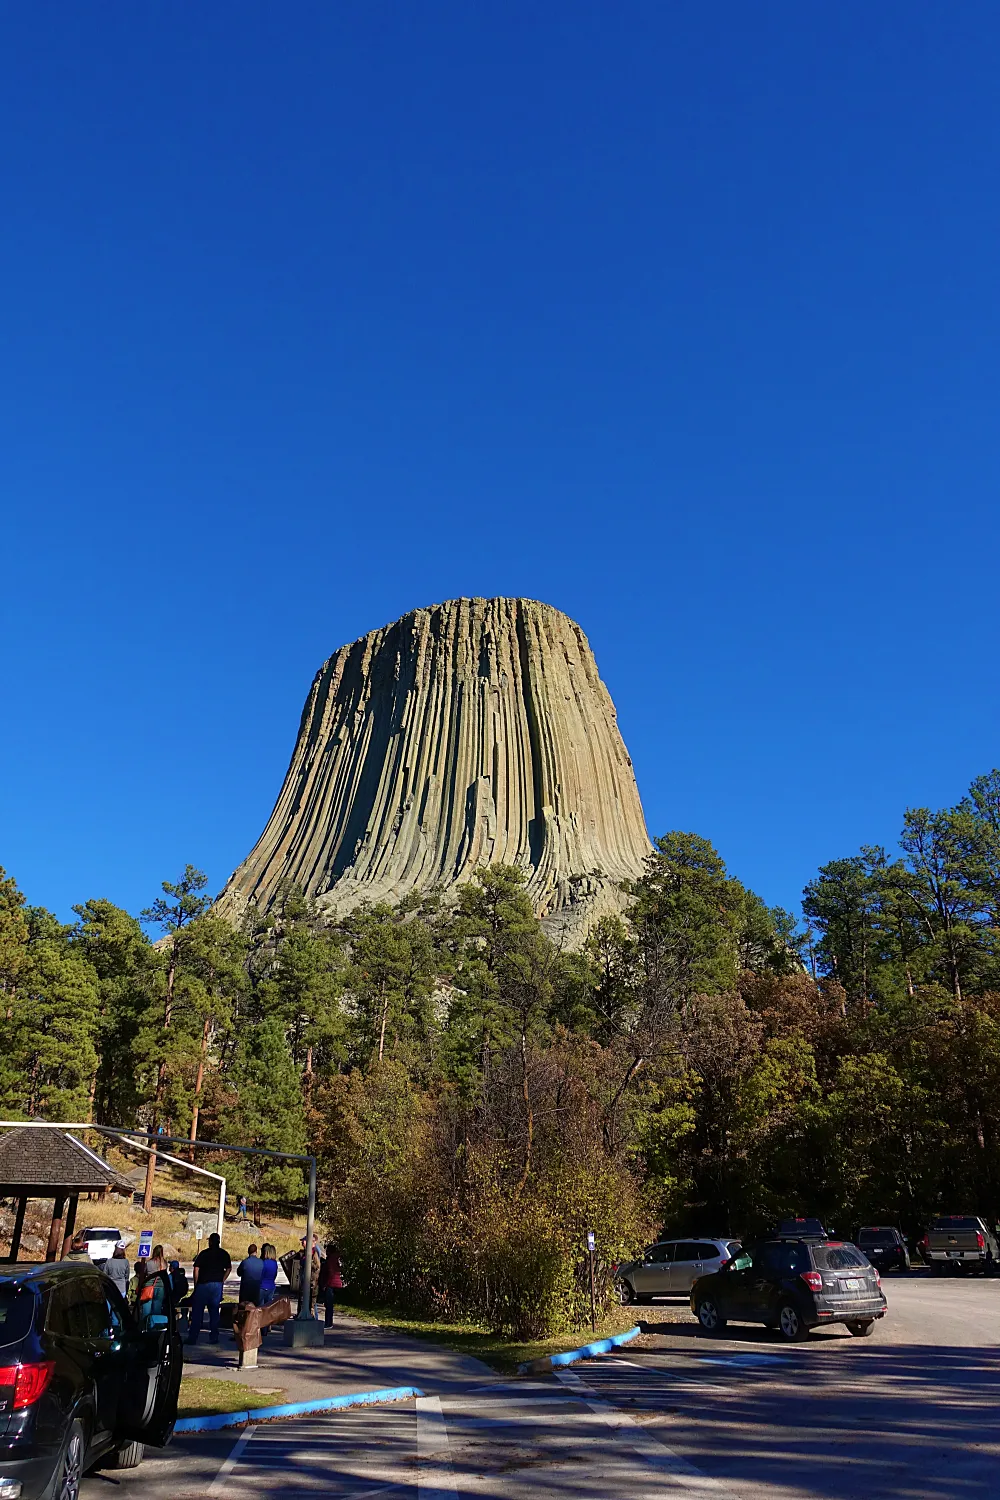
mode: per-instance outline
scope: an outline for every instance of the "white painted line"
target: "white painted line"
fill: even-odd
[[[637,1362],[620,1359],[614,1363],[639,1371],[648,1376],[660,1377],[681,1387],[686,1387],[693,1390],[709,1390],[729,1393],[731,1388],[702,1378],[697,1378],[690,1373],[668,1369],[658,1365],[648,1364],[641,1364]]]
[[[786,1365],[793,1362],[791,1357],[785,1354],[765,1352],[751,1352],[728,1357],[715,1357],[703,1356],[699,1359],[699,1363],[740,1368],[766,1367],[774,1365]]]
[[[544,1391],[550,1389],[549,1381],[545,1380],[533,1380],[519,1379],[515,1381],[498,1382],[471,1388],[468,1394],[473,1395],[488,1392],[505,1392]]]
[[[458,1500],[458,1493],[455,1488],[449,1441],[440,1398],[424,1396],[416,1398],[417,1440],[417,1487],[420,1495],[430,1500]]]
[[[689,1500],[703,1500],[707,1495],[719,1500],[729,1494],[717,1480],[700,1470],[641,1426],[628,1414],[599,1399],[596,1392],[574,1373],[568,1370],[556,1370],[556,1378],[576,1391],[580,1398],[608,1426],[618,1431],[622,1441],[655,1467],[677,1497],[685,1496]]]
[[[256,1431],[256,1426],[248,1426],[241,1434],[207,1490],[208,1495],[220,1495],[225,1489],[229,1478],[236,1466],[244,1450]]]

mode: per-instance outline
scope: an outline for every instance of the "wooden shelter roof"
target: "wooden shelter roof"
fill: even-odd
[[[57,1130],[26,1127],[11,1129],[0,1137],[0,1194],[7,1196],[12,1194],[45,1197],[97,1191],[107,1188],[132,1195],[133,1187],[129,1179],[106,1164],[101,1158],[73,1136]]]

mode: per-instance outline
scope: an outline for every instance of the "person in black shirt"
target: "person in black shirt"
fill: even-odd
[[[196,1343],[203,1321],[203,1313],[207,1309],[209,1317],[209,1343],[218,1343],[219,1333],[220,1311],[224,1283],[232,1268],[231,1257],[222,1247],[219,1235],[214,1233],[209,1236],[208,1247],[199,1253],[194,1262],[194,1290],[191,1309],[190,1331],[188,1341],[191,1345]]]

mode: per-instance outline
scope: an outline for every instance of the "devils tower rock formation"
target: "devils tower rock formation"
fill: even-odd
[[[218,906],[234,919],[251,899],[265,911],[293,883],[330,913],[346,911],[362,900],[395,902],[412,890],[455,886],[482,864],[505,862],[525,870],[528,892],[551,934],[575,947],[600,912],[621,908],[620,881],[638,876],[650,847],[632,767],[617,727],[615,710],[582,630],[562,612],[533,600],[461,599],[417,611],[336,651],[317,674],[303,712],[298,739],[276,807],[256,847],[231,877]]]

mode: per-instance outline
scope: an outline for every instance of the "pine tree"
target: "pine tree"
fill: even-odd
[[[99,1014],[95,1040],[98,1054],[92,1097],[93,1117],[104,1123],[122,1125],[134,1123],[144,1098],[144,1081],[137,1066],[137,1040],[143,1021],[156,994],[164,965],[161,956],[152,946],[136,919],[107,900],[93,899],[73,908],[79,919],[72,933],[72,947],[94,967],[99,981]]]
[[[203,894],[207,884],[207,876],[188,864],[178,883],[162,882],[163,896],[156,899],[150,907],[141,912],[141,921],[158,926],[171,938],[166,956],[166,967],[162,998],[161,1020],[151,1036],[147,1030],[145,1053],[147,1061],[155,1062],[156,1080],[151,1103],[149,1123],[152,1130],[160,1127],[166,1101],[168,1067],[180,1050],[170,1032],[174,1021],[175,994],[183,932],[194,920],[205,913],[211,905],[211,898]],[[151,1212],[155,1177],[155,1155],[151,1152],[148,1158],[143,1203],[145,1212]]]
[[[306,1154],[306,1125],[299,1071],[292,1058],[280,1021],[273,1016],[243,1031],[237,1040],[232,1065],[227,1076],[227,1103],[220,1122],[221,1139],[228,1143],[299,1154]],[[226,1175],[235,1189],[292,1201],[304,1193],[304,1181],[300,1169],[263,1158],[244,1158]]]
[[[89,1117],[93,1079],[97,1062],[95,1039],[98,1022],[99,995],[98,980],[93,966],[70,946],[70,930],[43,908],[24,908],[27,941],[19,958],[16,986],[8,999],[2,1107],[19,1114],[67,1120]]]

